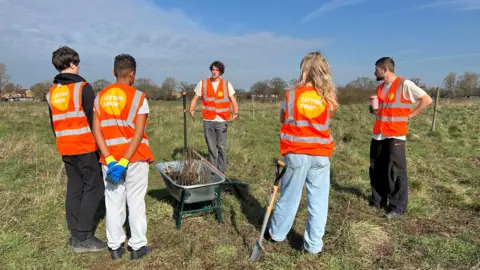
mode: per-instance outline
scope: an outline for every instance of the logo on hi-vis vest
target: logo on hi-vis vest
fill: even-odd
[[[123,90],[122,90],[118,88],[112,88],[102,95],[100,102],[100,105],[105,112],[112,115],[119,116],[121,113],[126,104],[126,95]]]
[[[219,98],[223,98],[224,94],[223,91],[219,91],[217,94],[217,95]]]
[[[68,87],[64,85],[54,89],[51,96],[51,102],[54,107],[62,111],[63,111],[67,110],[69,105],[70,99],[70,91]]]
[[[395,98],[395,94],[394,93],[390,93],[388,96],[388,100],[391,101]]]
[[[307,118],[311,119],[317,117],[324,112],[325,108],[325,105],[322,97],[318,95],[316,91],[308,91],[301,94],[297,101],[297,108],[298,112]]]

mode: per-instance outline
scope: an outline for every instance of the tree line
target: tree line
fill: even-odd
[[[145,92],[149,99],[154,100],[168,101],[181,99],[181,92],[186,91],[190,97],[194,95],[193,90],[197,84],[183,81],[178,81],[172,77],[166,77],[159,86],[150,78],[137,78],[133,87]],[[258,81],[252,84],[249,91],[239,88],[235,89],[238,101],[254,99],[259,102],[275,102],[283,100],[285,90],[295,86],[297,81],[296,79],[291,79],[287,81],[278,77],[273,77],[275,78]],[[473,96],[480,96],[480,73],[470,72],[465,72],[461,75],[451,71],[445,77],[440,89],[440,98],[469,98]],[[375,94],[378,83],[374,78],[368,77],[359,77],[344,85],[337,85],[339,102],[342,104],[363,103],[367,102],[370,96]],[[22,89],[21,85],[13,83],[5,65],[0,62],[0,92],[11,92]],[[36,83],[30,87],[35,99],[45,101],[45,97],[49,90],[53,85],[51,81],[45,81]],[[422,82],[419,77],[408,78],[424,90],[433,97],[435,94],[436,87],[432,86],[428,86]],[[111,83],[111,82],[102,78],[91,83],[92,87],[96,93],[99,91]]]

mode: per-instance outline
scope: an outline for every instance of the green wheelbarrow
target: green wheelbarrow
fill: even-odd
[[[155,167],[157,171],[161,174],[167,189],[170,195],[177,200],[178,204],[175,210],[176,218],[176,225],[179,230],[182,224],[182,217],[187,214],[201,212],[216,211],[217,222],[222,223],[222,212],[221,191],[223,186],[231,185],[244,184],[237,181],[227,181],[226,177],[209,163],[204,160],[194,160],[188,162],[195,162],[196,164],[198,181],[202,184],[186,185],[181,185],[175,182],[166,171],[182,171],[186,160],[179,160],[177,161],[172,161],[157,163]],[[184,210],[185,204],[201,203],[203,202],[211,202],[208,205],[198,209],[188,210]],[[208,179],[199,179],[202,177],[208,177]]]

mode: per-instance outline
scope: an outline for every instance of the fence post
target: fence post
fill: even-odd
[[[184,120],[183,118],[184,124],[184,145],[183,149],[184,155],[186,158],[187,152],[187,115],[187,111],[186,107],[187,101],[187,93],[185,90],[182,94],[183,102],[183,112]]]
[[[254,101],[254,97],[253,92],[251,96],[252,100],[252,118],[255,119],[255,114]]]
[[[440,96],[440,89],[438,86],[436,89],[436,94],[434,106],[434,111],[433,115],[432,126],[431,131],[434,132],[436,127],[436,123],[437,113],[438,104]]]

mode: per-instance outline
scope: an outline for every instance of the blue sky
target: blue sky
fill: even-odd
[[[111,73],[114,55],[124,52],[131,53],[138,61],[138,77],[150,77],[159,85],[166,76],[172,76],[181,81],[196,82],[209,74],[208,65],[215,59],[223,61],[227,67],[224,77],[230,80],[235,88],[249,88],[255,81],[276,76],[289,80],[298,76],[298,66],[302,57],[310,51],[319,50],[325,54],[334,72],[334,79],[337,84],[343,84],[360,76],[373,77],[373,64],[381,56],[393,56],[397,64],[397,74],[408,77],[419,77],[429,85],[439,85],[448,72],[480,71],[480,38],[478,34],[480,23],[480,0],[425,0],[383,1],[373,0],[287,1],[236,1],[106,0],[102,1],[86,0],[71,1],[71,7],[61,0],[18,0],[12,1],[0,0],[0,61],[6,64],[14,81],[28,87],[37,81],[48,80],[56,74],[51,65],[51,52],[60,45],[69,45],[79,51],[82,60],[81,73],[90,81],[102,78],[113,80]],[[70,13],[68,22],[61,24],[52,14]]]

